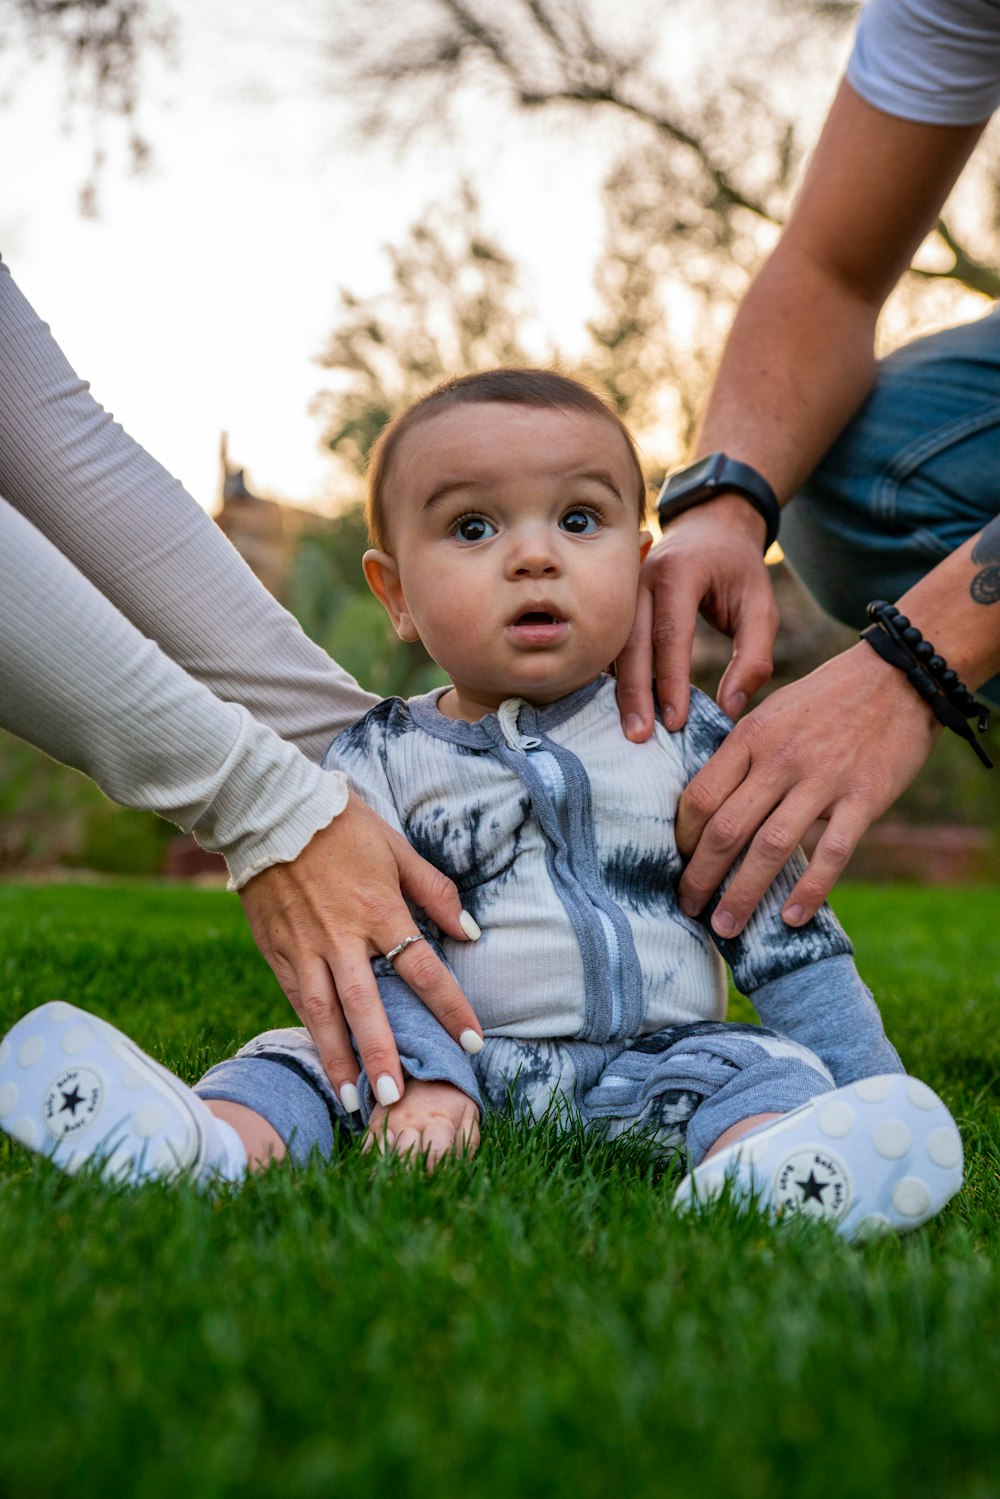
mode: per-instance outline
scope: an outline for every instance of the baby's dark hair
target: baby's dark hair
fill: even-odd
[[[405,434],[422,421],[460,404],[506,403],[539,408],[555,408],[597,416],[611,423],[623,436],[634,471],[638,521],[641,526],[646,516],[646,486],[635,442],[627,426],[604,399],[582,382],[551,369],[539,368],[498,368],[452,378],[441,384],[400,413],[381,432],[372,449],[368,460],[365,517],[372,547],[389,551],[386,493],[387,485],[395,455]]]

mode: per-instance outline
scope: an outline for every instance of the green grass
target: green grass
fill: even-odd
[[[701,1222],[673,1218],[667,1181],[641,1149],[523,1132],[502,1119],[486,1129],[480,1156],[426,1179],[350,1150],[330,1169],[276,1169],[214,1200],[158,1184],[135,1193],[65,1176],[10,1145],[0,1151],[0,1494],[22,1496],[333,1496],[675,1496],[941,1496],[985,1499],[1000,1493],[1000,1128],[1000,923],[994,891],[853,890],[836,900],[905,1062],[945,1095],[965,1134],[968,1187],[937,1221],[906,1239],[850,1250],[828,1232],[804,1224],[781,1233],[725,1210]],[[189,1080],[258,1028],[285,1020],[285,1005],[253,947],[231,896],[165,889],[0,888],[0,1025],[47,998],[64,997],[101,1012]]]

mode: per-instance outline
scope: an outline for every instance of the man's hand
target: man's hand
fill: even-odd
[[[390,1107],[377,1106],[370,1117],[364,1149],[376,1147],[385,1153],[394,1153],[432,1171],[444,1155],[451,1153],[466,1156],[474,1154],[480,1142],[479,1111],[473,1100],[452,1084],[410,1079],[402,1101]]]
[[[358,1068],[349,1033],[353,1036],[377,1094],[402,1096],[404,1082],[398,1054],[370,964],[371,956],[388,951],[416,929],[404,893],[452,938],[467,939],[471,918],[464,914],[454,884],[420,857],[402,837],[352,794],[345,811],[317,833],[293,862],[277,864],[259,873],[239,892],[254,938],[319,1051],[325,1070],[346,1108],[356,1104]],[[396,970],[457,1041],[468,1031],[480,1039],[482,1028],[456,982],[425,941],[409,946],[395,961]]]
[[[618,704],[626,736],[638,743],[649,738],[655,724],[651,684],[654,678],[666,728],[680,730],[688,714],[692,645],[698,612],[733,641],[733,656],[720,684],[717,701],[734,721],[741,714],[749,697],[770,678],[778,615],[771,582],[763,562],[764,521],[743,497],[731,493],[694,508],[672,521],[642,567],[633,632],[616,665]]]
[[[817,818],[828,822],[806,871],[786,900],[781,916],[789,926],[799,927],[812,918],[838,879],[863,833],[901,794],[924,763],[940,731],[933,714],[901,673],[881,660],[866,643],[859,643],[801,680],[772,694],[737,726],[685,790],[678,809],[676,832],[680,852],[691,856],[680,884],[681,907],[688,915],[698,915],[748,844],[746,856],[711,919],[716,933],[729,938],[741,931],[769,885]]]

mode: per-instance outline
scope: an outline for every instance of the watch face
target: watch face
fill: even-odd
[[[713,481],[720,454],[712,454],[672,476],[665,487],[664,498],[673,498],[680,493],[686,494],[698,489]]]

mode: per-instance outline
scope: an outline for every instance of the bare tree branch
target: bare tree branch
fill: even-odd
[[[386,248],[391,270],[391,290],[363,301],[342,289],[339,321],[319,362],[334,375],[333,387],[317,397],[313,407],[324,421],[325,445],[358,474],[363,472],[371,443],[391,416],[434,384],[451,375],[490,366],[534,362],[523,338],[533,318],[519,287],[515,264],[484,230],[475,193],[463,183],[454,203],[434,206],[399,245]]]
[[[93,142],[89,175],[79,194],[83,213],[95,212],[98,184],[105,158],[101,135],[101,117],[112,116],[127,122],[127,146],[132,170],[140,170],[148,161],[151,147],[135,123],[140,101],[143,68],[151,54],[170,55],[176,31],[176,21],[167,0],[0,0],[0,51],[21,47],[39,59],[52,53],[61,59],[67,78],[67,108],[81,106],[89,116]]]
[[[913,274],[925,280],[953,280],[972,290],[992,299],[1000,298],[1000,274],[997,269],[974,258],[956,238],[944,218],[939,218],[935,227],[935,232],[953,256],[952,265],[942,270],[929,270],[915,267],[911,268]]]
[[[727,218],[741,210],[769,226],[783,223],[788,197],[800,160],[793,120],[781,118],[765,98],[766,75],[727,77],[722,85],[707,79],[697,107],[682,107],[656,70],[656,27],[645,33],[640,26],[627,45],[596,34],[594,23],[603,13],[587,0],[506,0],[502,7],[483,0],[404,0],[368,0],[365,16],[377,15],[380,23],[361,32],[344,52],[353,72],[345,84],[371,96],[363,118],[369,134],[390,134],[401,119],[403,134],[446,115],[452,98],[473,81],[501,84],[514,105],[534,114],[567,109],[615,114],[649,130],[665,149],[687,157],[705,181],[698,194],[704,214]],[[771,0],[770,13],[784,18],[792,35],[807,39],[819,29],[841,30],[858,10],[857,0]],[[1000,282],[992,266],[973,257],[946,225],[938,231],[953,255],[953,265],[945,272],[915,272],[926,279],[952,280],[983,295],[996,296]],[[769,141],[770,176],[754,187],[750,181],[762,151],[747,149],[746,119]],[[758,11],[742,22],[749,37],[762,28]],[[775,58],[758,49],[755,66],[772,69]],[[794,65],[794,46],[780,58],[785,70]],[[738,94],[745,108],[734,111],[731,100]],[[741,25],[741,13],[733,7],[734,26]]]

